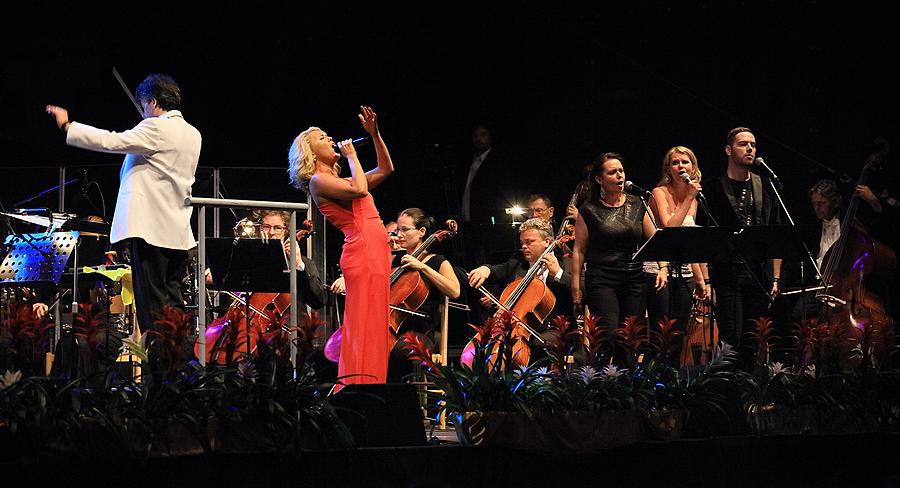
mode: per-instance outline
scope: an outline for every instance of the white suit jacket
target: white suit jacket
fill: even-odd
[[[114,243],[130,237],[142,238],[149,244],[159,247],[186,250],[196,246],[190,223],[192,208],[185,205],[185,199],[190,196],[201,147],[201,136],[198,130],[186,122],[179,110],[172,110],[158,117],[146,118],[131,130],[115,133],[74,122],[68,128],[66,141],[69,145],[96,151],[127,154],[120,172],[120,185],[109,242]]]

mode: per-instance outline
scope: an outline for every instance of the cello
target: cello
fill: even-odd
[[[256,351],[258,340],[262,333],[278,327],[287,332],[287,320],[292,296],[288,293],[260,292],[251,292],[246,305],[242,296],[226,291],[224,293],[234,299],[227,312],[206,327],[206,363],[214,362],[221,364],[239,360],[242,355],[249,355]],[[312,220],[304,220],[294,237],[299,241],[314,233]],[[195,345],[195,356],[200,357],[200,345],[198,341]],[[246,309],[250,311],[248,321]],[[247,325],[249,321],[249,334]]]
[[[425,316],[417,311],[425,302],[430,292],[430,287],[426,279],[422,277],[421,273],[398,266],[392,270],[389,280],[390,288],[388,326],[390,332],[388,336],[388,350],[393,348],[399,336],[399,330],[404,321],[411,315]],[[428,236],[410,255],[417,259],[428,250],[431,245],[457,233],[459,224],[453,220],[446,220],[447,229],[437,231]],[[330,336],[324,348],[326,357],[333,362],[338,362],[340,355],[340,346],[342,339],[343,325]]]
[[[886,286],[893,278],[896,265],[896,256],[894,251],[871,235],[864,225],[856,219],[861,197],[854,194],[841,221],[839,238],[826,253],[822,275],[823,290],[815,296],[820,305],[821,319],[836,326],[851,325],[860,329],[875,323],[890,323],[893,319],[886,313],[884,292]],[[857,185],[866,185],[872,174],[886,157],[887,147],[868,156]]]
[[[513,326],[510,335],[512,342],[512,354],[513,362],[516,366],[525,367],[529,364],[531,357],[531,349],[528,341],[533,337],[541,343],[545,342],[537,331],[549,316],[556,304],[556,297],[543,280],[535,279],[546,267],[541,259],[562,243],[572,240],[573,236],[565,235],[552,241],[523,277],[516,279],[505,287],[499,300],[494,297],[482,287],[478,289],[499,307],[493,318],[497,319],[505,313],[509,313]],[[474,356],[475,342],[481,344],[484,339],[479,331],[464,348],[460,362],[471,367]],[[494,344],[494,350],[500,345]],[[492,360],[492,366],[496,360]]]

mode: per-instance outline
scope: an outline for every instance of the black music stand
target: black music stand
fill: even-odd
[[[281,241],[277,239],[221,238],[206,238],[206,252],[213,279],[212,289],[232,291],[239,290],[244,292],[244,299],[248,357],[250,354],[250,309],[249,304],[250,292],[290,293],[289,271],[287,258]]]
[[[721,227],[685,226],[687,227],[671,227],[657,230],[655,234],[632,256],[635,261],[666,261],[678,265],[686,263],[708,263],[721,260],[733,250],[734,229]],[[710,326],[709,335],[709,343],[713,345],[714,330]],[[670,297],[674,295],[670,289]]]
[[[722,227],[710,227],[689,226],[685,227],[671,227],[658,230],[631,258],[636,261],[665,261],[677,263],[705,263],[714,261],[719,257],[728,254],[729,245],[733,237],[733,229]]]
[[[741,257],[760,261],[771,259],[788,258],[795,258],[803,255],[802,242],[793,226],[787,225],[772,225],[768,226],[750,226],[742,228],[735,233],[735,242]]]

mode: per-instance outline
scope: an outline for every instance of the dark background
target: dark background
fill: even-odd
[[[355,114],[362,103],[375,107],[398,172],[375,193],[384,218],[408,206],[419,206],[440,218],[448,214],[441,184],[470,162],[471,132],[479,122],[491,126],[497,148],[522,179],[520,194],[541,190],[555,199],[558,214],[579,180],[581,167],[604,150],[623,153],[627,178],[649,189],[659,177],[661,158],[672,144],[694,148],[706,176],[720,173],[724,167],[724,137],[730,128],[744,124],[755,130],[760,153],[785,182],[786,202],[796,219],[809,216],[806,188],[824,174],[821,164],[856,178],[876,136],[895,140],[898,132],[895,33],[890,16],[881,7],[807,2],[693,2],[686,5],[638,3],[615,7],[593,5],[585,11],[558,11],[566,5],[440,10],[283,8],[248,12],[215,10],[196,16],[151,5],[131,15],[96,14],[85,23],[66,12],[48,12],[34,24],[4,34],[0,77],[1,203],[8,206],[59,182],[58,164],[72,166],[69,177],[80,177],[83,165],[108,164],[88,169],[88,177],[98,183],[112,212],[121,157],[69,148],[43,108],[48,102],[68,108],[72,119],[118,132],[132,127],[140,119],[110,72],[116,66],[131,90],[150,72],[174,75],[183,88],[185,118],[204,135],[200,166],[241,168],[222,172],[227,193],[235,197],[298,200],[304,197],[288,187],[283,169],[293,136],[313,124],[340,138],[364,135]],[[208,169],[200,169],[194,195],[209,196]],[[27,205],[57,207],[55,194]],[[362,149],[363,165],[375,165],[372,150]],[[77,194],[81,181],[69,186]]]

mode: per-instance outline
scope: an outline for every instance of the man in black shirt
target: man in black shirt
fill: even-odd
[[[768,182],[750,171],[757,153],[756,139],[751,130],[744,127],[736,127],[727,134],[725,150],[727,161],[726,174],[703,183],[704,191],[712,219],[702,211],[697,215],[701,225],[714,225],[713,221],[722,227],[738,229],[750,226],[778,225],[781,221],[780,208]],[[765,316],[772,297],[778,293],[781,270],[781,259],[772,259],[767,263],[746,259],[736,252],[727,252],[717,257],[709,265],[711,283],[717,305],[716,314],[721,340],[735,346],[740,344],[742,334],[749,320]]]

